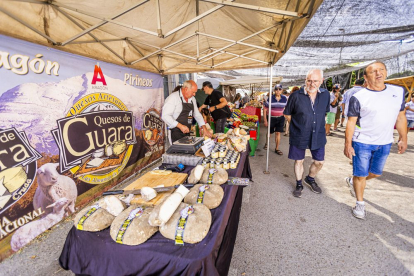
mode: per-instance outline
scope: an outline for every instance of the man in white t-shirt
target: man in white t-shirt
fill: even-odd
[[[342,107],[342,116],[345,117],[348,112],[348,108],[349,106],[348,104],[350,99],[355,93],[364,88],[363,86],[364,84],[364,79],[362,78],[355,81],[354,87],[346,91],[343,96]]]
[[[381,62],[376,61],[365,68],[364,73],[364,78],[367,83],[367,87],[356,92],[351,98],[349,102],[348,115],[348,121],[346,129],[344,154],[353,161],[353,178],[346,178],[347,184],[353,186],[357,199],[356,206],[352,209],[352,213],[356,218],[365,219],[366,215],[363,195],[367,180],[378,177],[381,175],[393,141],[393,130],[395,124],[401,139],[398,144],[398,153],[403,154],[407,148],[407,122],[405,114],[404,90],[402,87],[386,84],[384,82],[387,76],[386,66]]]
[[[407,132],[412,128],[414,127],[414,93],[412,93],[411,96],[411,101],[407,102],[405,105],[406,114],[407,122]]]

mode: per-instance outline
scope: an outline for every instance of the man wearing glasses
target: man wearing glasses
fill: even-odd
[[[325,116],[328,111],[329,113],[330,99],[329,91],[319,88],[323,81],[323,71],[319,69],[313,69],[308,72],[305,85],[297,92],[290,95],[289,100],[284,111],[285,117],[290,124],[289,130],[290,132],[289,141],[290,145],[288,158],[294,160],[294,170],[296,178],[296,188],[293,194],[296,197],[301,197],[303,188],[302,181],[304,169],[303,165],[305,156],[306,149],[310,149],[312,155],[313,161],[309,169],[309,174],[305,177],[304,182],[310,187],[311,191],[318,194],[322,192],[315,180],[317,174],[323,166],[324,160],[326,139],[325,130]]]

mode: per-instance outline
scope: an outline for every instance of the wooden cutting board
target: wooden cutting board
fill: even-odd
[[[172,186],[184,183],[188,176],[188,174],[184,173],[178,173],[174,172],[168,175],[158,175],[151,172],[147,172],[147,173],[123,189],[128,190],[140,189],[144,187],[151,187],[153,188],[162,185],[166,187]],[[131,200],[131,204],[140,204],[144,206],[152,207],[156,205],[162,201],[165,197],[171,194],[175,190],[171,190],[171,191],[159,193],[155,198],[150,201],[144,201],[141,197],[141,195],[137,195]]]

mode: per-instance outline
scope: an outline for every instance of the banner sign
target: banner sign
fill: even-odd
[[[165,132],[160,112],[163,104],[163,81],[162,76],[94,60],[0,35],[0,240],[0,261],[17,251],[43,232],[36,226],[39,220],[52,221],[52,226],[67,216],[75,212],[110,188],[159,159],[164,152]]]

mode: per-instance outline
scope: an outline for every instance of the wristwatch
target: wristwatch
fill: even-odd
[[[217,110],[217,106],[214,106],[215,110]]]

